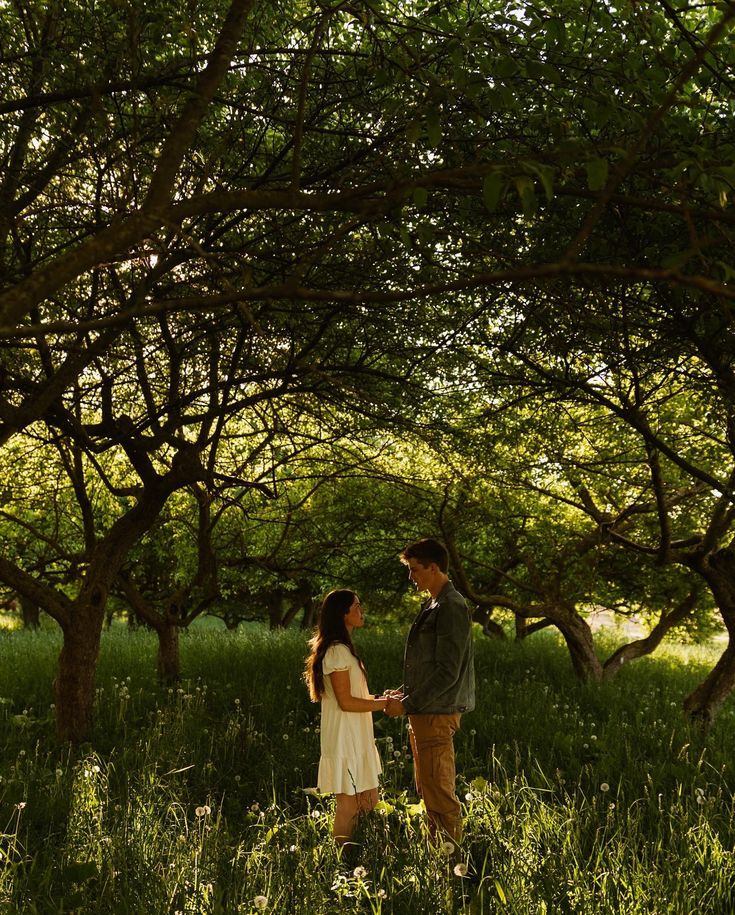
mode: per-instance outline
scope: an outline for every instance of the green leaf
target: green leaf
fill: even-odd
[[[425,207],[428,201],[428,189],[421,187],[416,187],[413,192],[413,201],[416,207],[421,208]]]
[[[427,134],[429,143],[432,147],[436,147],[441,143],[442,135],[442,130],[439,112],[437,109],[432,109],[427,116]]]
[[[421,124],[416,120],[411,120],[406,127],[406,137],[409,143],[415,144],[419,139],[421,132]]]
[[[672,269],[676,270],[683,266],[689,259],[697,253],[695,249],[689,248],[684,250],[678,251],[668,256],[662,260],[662,266],[666,269]]]
[[[599,157],[594,157],[586,162],[587,182],[589,190],[596,191],[602,190],[606,186],[608,175],[608,163],[606,159]]]
[[[507,905],[507,898],[505,893],[501,885],[498,880],[495,880],[495,886],[498,897],[502,905]]]
[[[511,57],[501,57],[496,62],[494,69],[494,75],[499,79],[507,79],[515,75],[518,69],[516,62]]]
[[[552,202],[554,195],[554,190],[553,186],[554,172],[553,167],[538,163],[528,163],[527,167],[539,177],[543,187],[547,202]]]
[[[552,47],[557,46],[564,47],[566,40],[566,29],[564,21],[558,18],[554,18],[547,21],[545,30],[546,34],[546,47]]]
[[[483,181],[482,190],[483,201],[489,212],[494,213],[499,203],[503,186],[503,180],[502,175],[498,170],[486,175]]]
[[[524,216],[529,218],[535,215],[537,208],[537,203],[533,180],[526,176],[520,176],[515,179],[515,184],[521,203]]]

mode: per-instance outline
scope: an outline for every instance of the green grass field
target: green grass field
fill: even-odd
[[[477,641],[478,709],[465,717],[457,739],[459,790],[466,813],[465,859],[483,880],[478,888],[453,872],[455,864],[428,842],[413,790],[403,721],[375,718],[385,775],[380,809],[363,824],[361,854],[348,865],[338,860],[330,839],[331,799],[313,794],[318,758],[318,708],[309,702],[300,678],[306,636],[251,628],[235,633],[207,626],[182,636],[183,681],[178,689],[160,688],[155,681],[155,638],[148,633],[114,629],[105,635],[99,669],[97,722],[89,745],[73,750],[54,741],[51,685],[60,643],[58,633],[0,632],[0,913],[175,913],[306,912],[426,913],[460,911],[491,913],[723,913],[735,912],[733,710],[728,706],[705,741],[685,725],[680,701],[712,663],[705,650],[673,649],[630,665],[613,684],[586,687],[573,680],[566,650],[546,633],[522,645]],[[374,692],[399,683],[403,633],[367,629],[357,637]]]

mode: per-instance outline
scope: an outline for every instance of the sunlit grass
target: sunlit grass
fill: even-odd
[[[450,858],[429,841],[412,787],[405,722],[376,717],[376,733],[385,771],[381,805],[362,826],[360,850],[350,862],[340,860],[330,838],[332,799],[313,793],[318,757],[318,708],[309,702],[300,678],[306,637],[298,632],[274,633],[252,628],[234,634],[208,626],[182,637],[182,666],[186,677],[177,688],[161,688],[155,680],[155,637],[117,629],[105,634],[98,672],[97,724],[89,744],[71,752],[53,738],[52,680],[60,642],[57,632],[0,635],[0,724],[6,743],[0,758],[0,912],[134,913],[339,912],[403,913],[460,911],[521,913],[726,912],[734,909],[733,712],[728,706],[705,742],[686,726],[680,702],[713,661],[705,649],[673,648],[624,668],[615,682],[596,687],[575,682],[565,650],[549,635],[522,645],[477,641],[478,709],[465,717],[457,742],[460,794],[466,815],[463,859]],[[374,691],[400,683],[402,634],[372,630],[358,636]]]
[[[0,631],[14,631],[22,628],[22,618],[17,614],[0,611]]]

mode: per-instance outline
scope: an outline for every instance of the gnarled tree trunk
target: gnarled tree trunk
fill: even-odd
[[[565,610],[563,612],[550,617],[563,635],[569,651],[575,675],[582,680],[601,681],[603,676],[602,665],[595,652],[592,630],[583,618],[573,611]]]
[[[659,621],[646,638],[633,641],[618,648],[605,662],[603,668],[603,677],[606,681],[612,678],[626,662],[652,653],[658,646],[669,631],[683,622],[693,611],[696,605],[699,594],[698,589],[694,588],[669,614],[662,614]]]
[[[684,708],[687,716],[705,731],[709,729],[722,705],[735,687],[735,549],[731,546],[719,550],[708,557],[700,558],[690,564],[708,583],[728,632],[728,645],[711,672],[685,699]]]

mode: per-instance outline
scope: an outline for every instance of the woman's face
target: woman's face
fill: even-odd
[[[345,617],[345,625],[349,630],[360,627],[364,625],[364,614],[363,609],[360,603],[359,597],[356,596]]]

